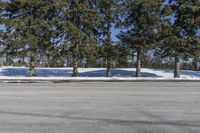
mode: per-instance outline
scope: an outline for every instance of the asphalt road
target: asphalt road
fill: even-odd
[[[122,82],[118,83],[110,82],[97,82],[88,83],[84,82],[80,83],[50,83],[18,84],[14,83],[10,84],[6,83],[0,83],[0,133],[200,133],[200,82],[187,82],[183,83],[169,82],[161,83],[163,82]]]

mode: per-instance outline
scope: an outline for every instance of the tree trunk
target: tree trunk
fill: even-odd
[[[137,53],[137,57],[136,68],[136,77],[141,77],[141,56],[140,58],[141,54],[141,53],[140,49]]]
[[[74,58],[73,61],[73,70],[72,77],[77,77],[78,75],[78,62],[77,58]]]
[[[24,58],[23,60],[24,57],[21,57],[20,59],[20,63],[17,65],[20,65],[20,67],[23,67],[23,62]]]
[[[47,67],[50,68],[51,66],[51,61],[50,56],[51,55],[47,54]]]
[[[44,58],[45,58],[44,54],[43,53],[41,59],[42,57],[42,66],[44,69],[45,65]]]
[[[100,64],[101,68],[104,68],[104,62],[102,58],[100,60]]]
[[[199,69],[198,66],[198,61],[196,57],[193,59],[193,60],[192,64],[194,69],[197,71]]]
[[[6,54],[6,66],[10,66],[11,64],[10,57],[9,56],[11,55]]]
[[[109,57],[107,60],[107,67],[106,76],[108,77],[112,77],[112,61]]]
[[[3,67],[3,53],[1,56],[1,67]]]
[[[179,78],[180,76],[180,60],[178,56],[176,55],[175,57],[175,61],[174,68],[175,66],[174,71],[174,76],[175,78]]]
[[[78,77],[78,65],[79,57],[78,59],[79,55],[78,57],[79,53],[78,55],[79,51],[79,46],[77,43],[73,52],[73,70],[72,77]],[[80,43],[79,42],[79,44],[80,44]]]
[[[29,72],[29,76],[32,77],[32,76],[36,76],[35,67],[35,57],[33,53],[30,54],[30,59]]]

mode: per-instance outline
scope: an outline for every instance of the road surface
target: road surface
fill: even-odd
[[[137,82],[122,82],[118,83],[114,82],[93,82],[89,83],[85,82],[69,83],[34,83],[30,84],[10,83],[0,83],[0,133],[200,133],[200,82]]]

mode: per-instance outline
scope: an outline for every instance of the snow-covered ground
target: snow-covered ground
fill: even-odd
[[[36,68],[36,73],[37,77],[42,77],[50,79],[53,78],[67,78],[71,77],[72,72],[72,68]],[[173,72],[174,71],[170,70],[152,69],[144,68],[140,71],[142,71],[142,77],[148,78],[159,79],[168,79],[173,78]],[[16,77],[20,78],[27,77],[28,73],[28,68],[22,67],[3,67],[1,68],[0,69],[0,77],[8,78],[12,77]],[[81,77],[81,79],[87,78],[94,79],[100,78],[104,79],[106,71],[106,69],[102,68],[79,68],[79,77]],[[133,78],[135,75],[135,68],[115,68],[117,69],[113,69],[112,72],[114,78],[124,78],[128,79],[129,78]],[[184,79],[200,79],[200,71],[182,70],[181,73],[181,78]]]

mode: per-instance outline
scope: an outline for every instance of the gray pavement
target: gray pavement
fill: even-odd
[[[122,82],[118,83],[114,82],[93,82],[89,83],[85,82],[71,82],[67,83],[36,83],[32,84],[0,83],[0,133],[200,133],[200,82],[128,82]]]

